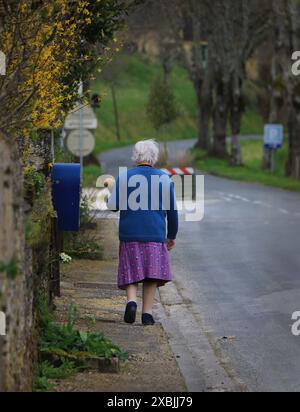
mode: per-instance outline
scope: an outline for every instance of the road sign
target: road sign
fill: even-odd
[[[69,133],[69,134],[66,139],[66,145],[69,151],[74,155],[79,157],[81,153],[80,136],[80,130],[74,130]],[[95,144],[95,139],[92,133],[88,130],[84,129],[83,131],[82,148],[82,156],[88,156],[94,150]]]
[[[266,126],[265,124],[264,135],[264,144],[265,148],[276,150],[282,147],[283,139],[283,126],[278,124],[267,124]]]
[[[90,106],[83,106],[81,103],[76,105],[72,112],[70,112],[66,118],[65,123],[64,125],[65,129],[70,130],[79,129],[80,127],[81,116],[82,114],[82,127],[85,129],[96,129],[98,125],[98,122],[93,110]]]

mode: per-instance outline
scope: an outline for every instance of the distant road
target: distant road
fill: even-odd
[[[133,146],[129,146],[127,147],[114,149],[104,152],[97,156],[98,159],[101,164],[101,166],[103,173],[110,174],[117,177],[118,172],[118,168],[121,166],[131,167],[132,163],[131,159]],[[196,143],[197,139],[192,139],[190,140],[182,140],[167,142],[168,153],[169,155],[169,159],[172,163],[174,161],[183,154],[189,149],[193,147]],[[242,136],[241,138],[247,140],[256,140],[260,138],[260,136],[254,135],[250,135],[246,136]],[[230,142],[230,138],[228,138],[228,142]]]

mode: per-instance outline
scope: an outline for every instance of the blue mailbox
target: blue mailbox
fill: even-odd
[[[80,225],[80,164],[62,164],[58,163],[53,165],[52,176],[52,193],[53,205],[58,217],[58,228],[62,231],[79,231]]]

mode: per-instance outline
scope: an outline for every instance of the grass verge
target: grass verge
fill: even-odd
[[[170,85],[174,94],[179,113],[178,119],[165,127],[157,134],[147,117],[146,110],[151,84],[158,75],[162,75],[162,69],[159,62],[142,55],[135,54],[131,56],[122,57],[119,63],[123,70],[121,70],[117,80],[116,92],[119,115],[120,119],[121,141],[117,141],[112,95],[109,83],[100,75],[91,85],[92,92],[99,93],[103,98],[100,109],[96,110],[99,125],[95,133],[96,145],[94,153],[97,154],[108,149],[130,145],[141,139],[155,138],[160,141],[178,140],[195,138],[197,134],[197,99],[191,82],[188,77],[187,72],[180,66],[174,65],[170,78]],[[254,109],[246,111],[242,124],[242,134],[263,134],[263,121]]]
[[[262,141],[242,141],[242,147],[244,166],[242,167],[232,167],[227,160],[224,160],[213,157],[209,157],[206,152],[199,150],[193,150],[193,154],[196,166],[200,170],[216,176],[225,177],[231,179],[248,182],[254,182],[269,186],[297,192],[300,192],[300,181],[289,177],[285,176],[285,164],[288,152],[287,141],[284,145],[283,148],[276,153],[276,167],[273,175],[270,171],[262,170],[261,166],[263,150]]]

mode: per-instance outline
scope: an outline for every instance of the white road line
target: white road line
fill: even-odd
[[[291,213],[285,209],[279,209],[280,212],[286,215]]]
[[[257,200],[252,202],[254,203],[252,204],[264,206],[268,208],[272,208],[272,205],[269,204],[262,201]]]
[[[232,202],[233,200],[237,200],[242,201],[246,203],[251,203],[255,205],[262,206],[263,206],[270,209],[273,207],[272,205],[259,200],[249,200],[248,198],[230,193],[226,194],[223,192],[218,192],[222,199],[226,201],[227,202]],[[292,213],[287,210],[283,208],[278,208],[279,212],[285,215],[289,215]],[[300,218],[300,213],[298,213],[294,215]]]
[[[250,202],[252,201],[244,197],[237,195],[232,194],[228,194],[228,196],[234,199],[240,200],[248,203],[252,203]]]

